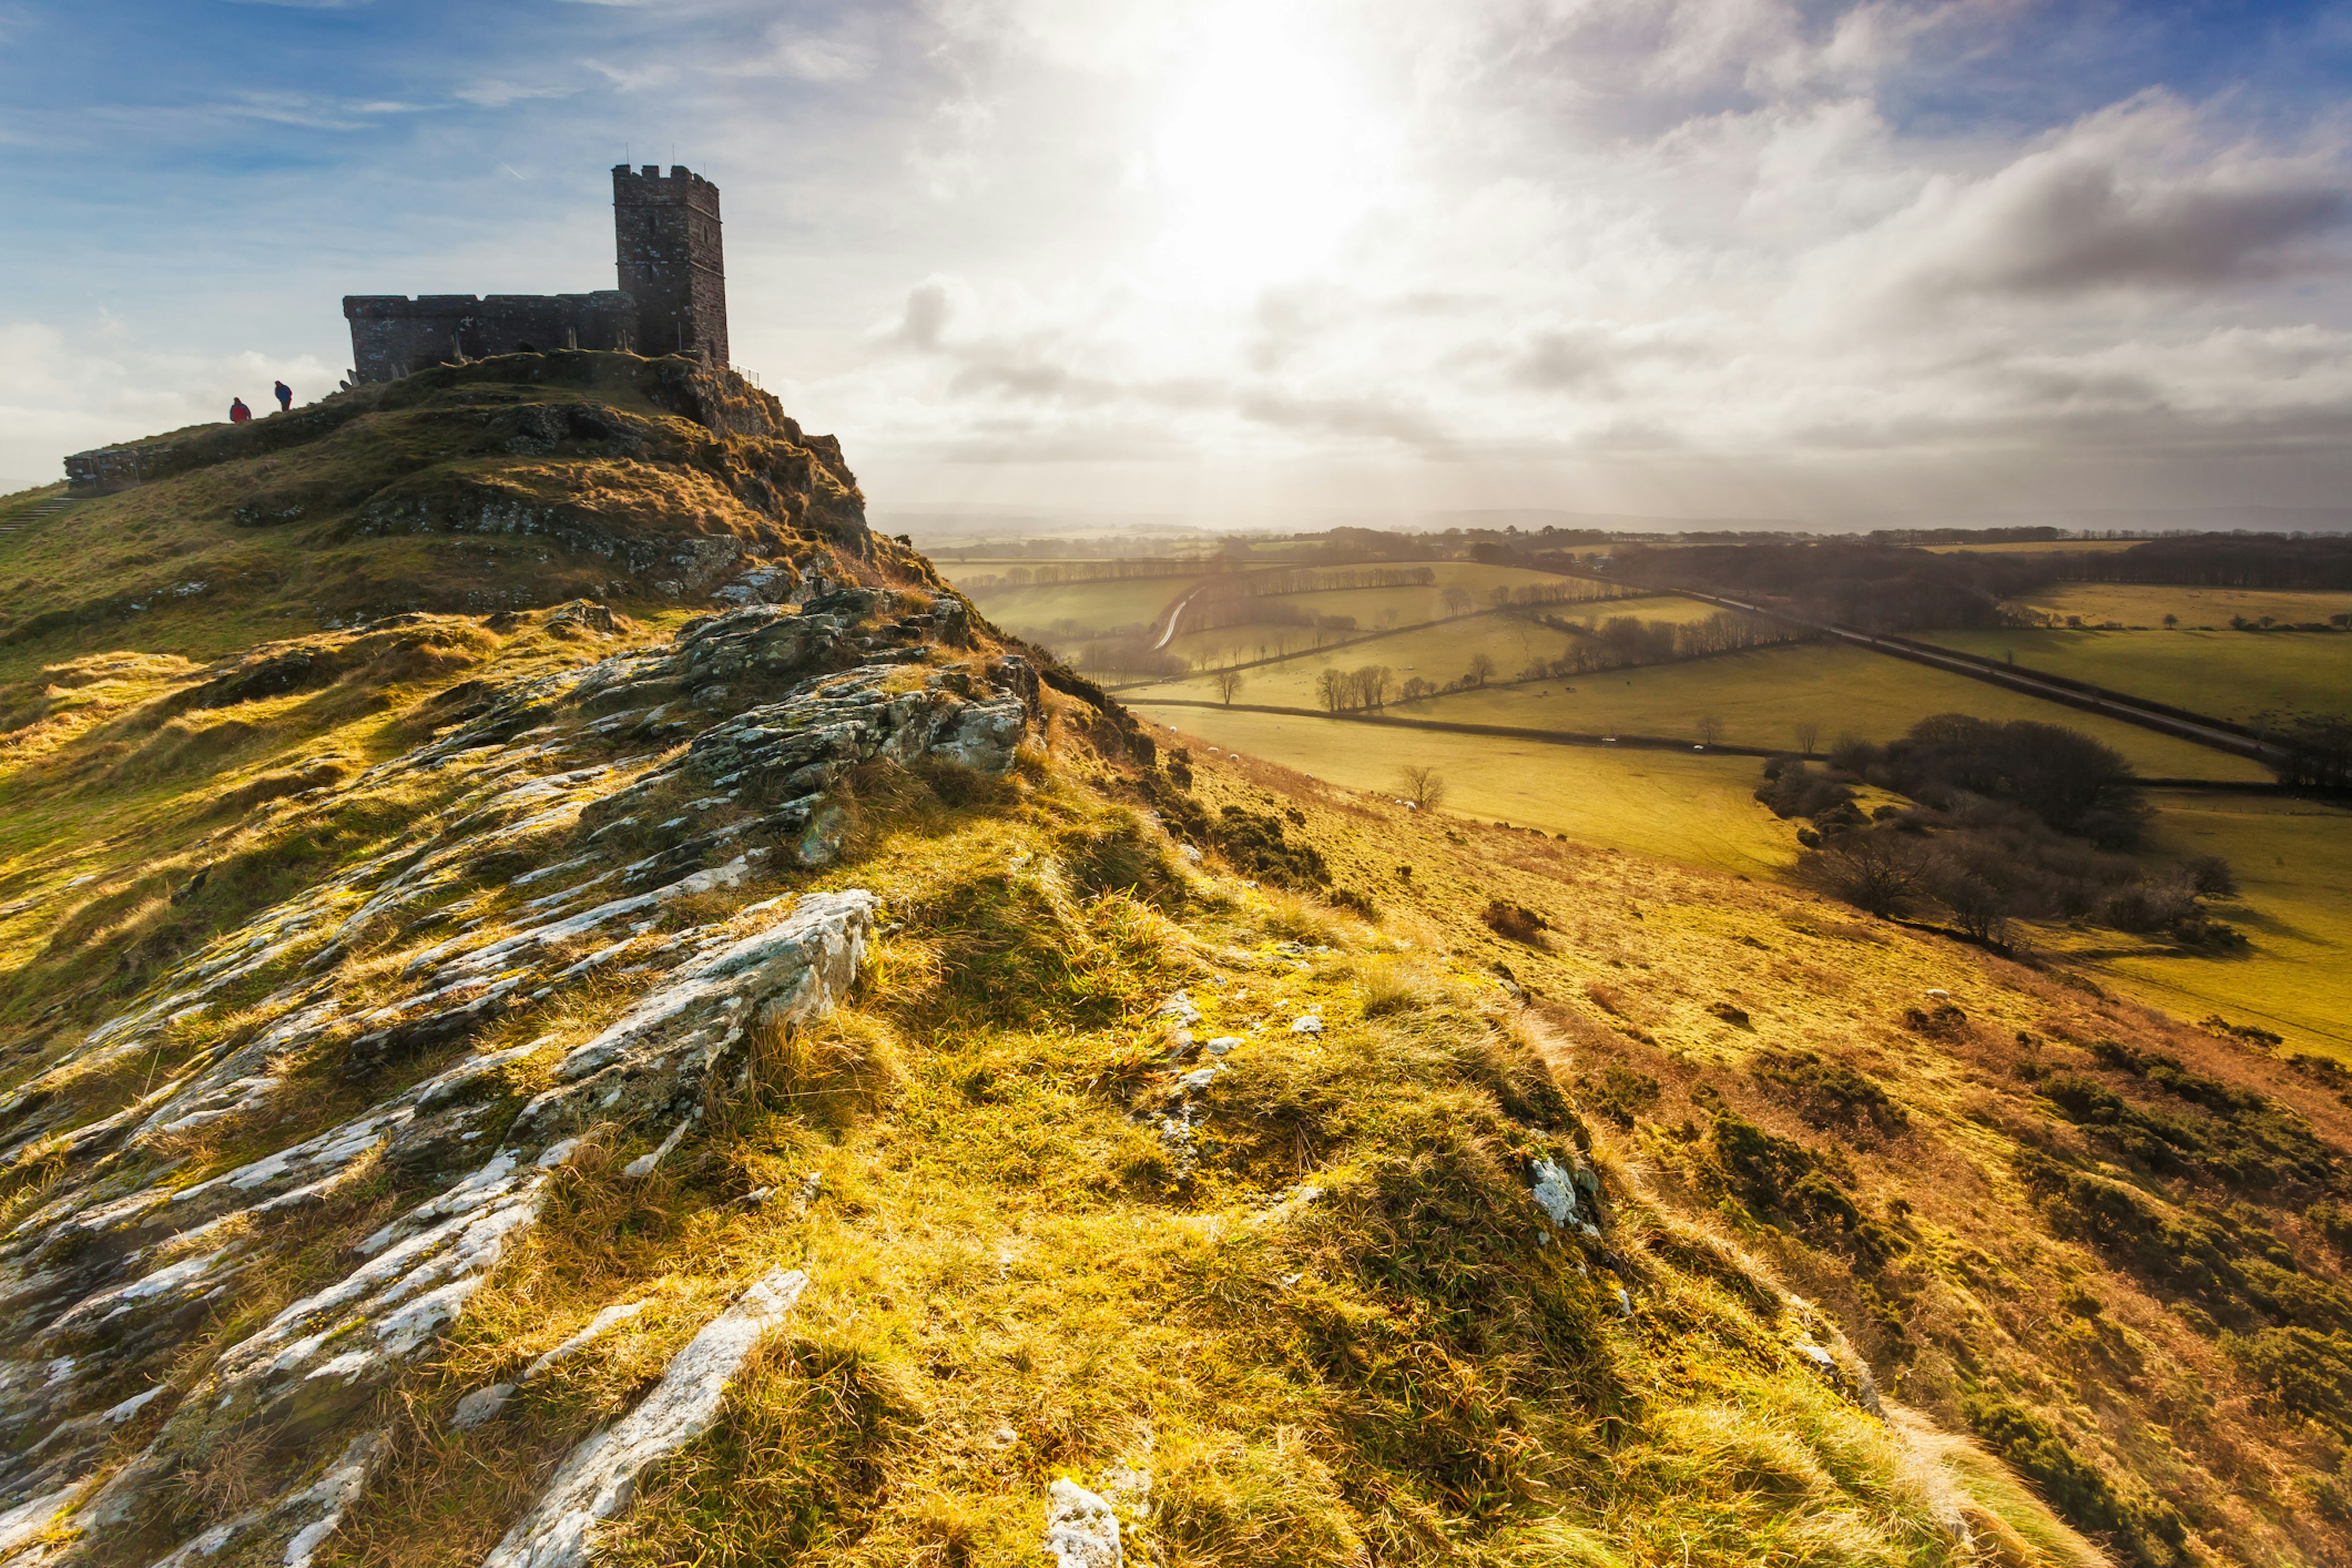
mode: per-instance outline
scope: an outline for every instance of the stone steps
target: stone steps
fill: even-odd
[[[79,504],[79,497],[58,496],[17,508],[0,517],[0,538],[16,535]]]

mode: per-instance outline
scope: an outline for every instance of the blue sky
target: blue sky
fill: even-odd
[[[688,163],[723,187],[736,358],[816,427],[839,431],[879,511],[951,505],[1082,509],[1251,522],[1475,506],[1773,515],[2342,503],[2352,387],[2352,297],[2342,279],[2352,204],[2352,7],[2323,4],[2114,4],[2100,0],[919,0],[841,6],[712,0],[121,4],[0,0],[0,483],[46,481],[64,451],[206,417],[281,374],[310,396],[347,363],[341,293],[578,289],[611,286],[608,167],[619,160]]]

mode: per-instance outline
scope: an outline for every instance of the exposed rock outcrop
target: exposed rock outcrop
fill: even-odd
[[[961,603],[836,590],[793,610],[759,604],[691,623],[669,642],[490,692],[464,723],[350,782],[354,790],[455,771],[478,782],[457,805],[343,873],[264,910],[190,957],[0,1103],[8,1153],[54,1150],[68,1175],[0,1239],[0,1560],[59,1561],[118,1536],[161,1561],[194,1562],[261,1531],[306,1563],[375,1461],[378,1446],[349,1430],[377,1390],[439,1338],[538,1215],[554,1175],[589,1137],[643,1148],[625,1173],[649,1173],[739,1082],[751,1031],[802,1026],[831,1010],[851,986],[877,918],[877,900],[856,889],[757,898],[758,884],[838,853],[845,776],[876,763],[1003,773],[1035,716],[1036,679],[1023,662],[969,655]],[[590,1522],[618,1507],[637,1468],[706,1423],[725,1377],[797,1289],[797,1279],[767,1280],[688,1348],[639,1414],[581,1452],[499,1560],[570,1563]],[[391,1173],[404,1206],[352,1245],[348,1268],[206,1356],[187,1354],[189,1333],[272,1264],[281,1224],[325,1209],[359,1172]],[[277,1483],[264,1500],[187,1533],[184,1468],[234,1439],[266,1444]],[[485,1052],[467,1045],[593,974],[635,994],[584,1040],[547,1035]],[[131,1060],[162,1064],[157,1080],[124,1103],[96,1107],[76,1087]],[[272,1128],[289,1132],[273,1150],[218,1170],[190,1169],[190,1151],[226,1132],[233,1147]],[[321,1126],[308,1107],[335,1082],[384,1086],[367,1109]],[[714,895],[739,907],[679,930],[665,911]],[[486,883],[478,868],[528,847],[529,870]],[[236,996],[234,1025],[190,1037],[189,1025]],[[129,1463],[109,1460],[126,1428],[149,1434]]]
[[[725,1390],[763,1333],[790,1312],[808,1281],[804,1273],[778,1269],[770,1271],[672,1358],[656,1387],[621,1422],[587,1438],[569,1455],[543,1494],[484,1561],[484,1568],[580,1568],[591,1553],[594,1529],[627,1508],[643,1470],[710,1426]]]

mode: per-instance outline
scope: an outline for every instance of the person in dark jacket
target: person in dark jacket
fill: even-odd
[[[275,383],[274,393],[283,413],[290,410],[293,395],[290,388],[281,381]]]
[[[239,425],[249,422],[252,416],[249,408],[242,401],[241,397],[233,397],[229,416],[230,423]]]

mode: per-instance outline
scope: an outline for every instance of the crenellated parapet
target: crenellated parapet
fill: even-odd
[[[617,289],[585,293],[530,295],[346,296],[343,311],[352,327],[353,380],[362,384],[392,380],[426,366],[508,353],[570,349],[633,351],[649,355],[690,354],[713,366],[730,363],[719,197],[715,184],[684,167],[620,166],[613,170]]]
[[[547,296],[507,295],[345,296],[342,310],[352,327],[355,380],[363,383],[391,380],[428,365],[512,353],[565,350],[627,350],[636,348],[637,303],[618,289],[586,293]]]

